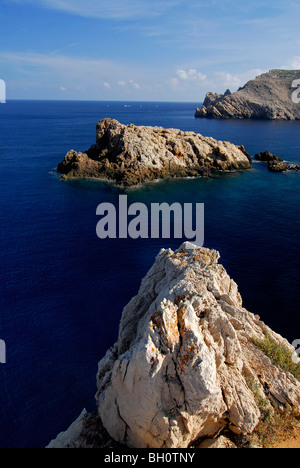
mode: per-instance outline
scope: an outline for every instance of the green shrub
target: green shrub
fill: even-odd
[[[254,344],[260,349],[269,357],[273,364],[285,371],[291,373],[296,379],[300,380],[300,364],[293,363],[291,351],[282,344],[277,344],[268,333],[263,340],[253,339]]]

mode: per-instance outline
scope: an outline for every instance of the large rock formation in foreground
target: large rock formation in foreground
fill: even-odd
[[[294,80],[300,80],[300,70],[289,71],[285,70],[272,70],[269,72],[261,75],[250,81],[236,92],[232,94],[228,89],[224,95],[220,94],[207,93],[205,100],[201,109],[196,110],[195,117],[205,118],[226,119],[255,119],[278,120],[296,120],[300,119],[300,104],[294,103],[292,97],[296,89],[292,87]]]
[[[228,142],[223,142],[191,132],[185,132],[175,129],[166,129],[159,127],[150,127],[130,125],[122,125],[118,121],[107,118],[98,122],[96,130],[96,144],[84,153],[71,150],[57,168],[64,178],[97,178],[111,181],[123,186],[132,186],[149,181],[171,177],[195,177],[201,175],[207,175],[212,171],[218,170],[225,171],[251,169],[249,157],[243,147],[238,147]]]
[[[98,391],[96,397],[99,420],[113,441],[133,448],[185,448],[198,438],[203,439],[217,436],[225,428],[236,434],[249,434],[255,429],[260,419],[259,401],[264,401],[264,408],[300,406],[300,385],[293,375],[276,367],[264,353],[254,344],[253,340],[263,340],[266,335],[279,345],[284,344],[291,354],[295,349],[279,335],[275,333],[257,317],[245,309],[236,284],[218,261],[220,256],[216,251],[184,244],[176,251],[162,249],[154,264],[142,282],[139,292],[124,309],[120,325],[118,341],[100,362],[97,377]],[[70,432],[61,435],[50,447],[73,446],[84,446],[81,427],[86,427],[87,416],[82,416],[78,421],[80,438],[73,425]]]

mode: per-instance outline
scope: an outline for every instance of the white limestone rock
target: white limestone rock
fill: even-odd
[[[233,432],[246,434],[251,433],[259,422],[260,412],[248,379],[256,381],[257,389],[265,398],[285,404],[300,405],[300,384],[293,376],[278,369],[252,342],[252,338],[263,339],[267,332],[277,343],[283,343],[294,352],[289,343],[270,329],[256,316],[244,309],[237,286],[220,264],[218,252],[203,248],[188,249],[184,243],[176,252],[163,249],[158,255],[155,263],[142,282],[139,292],[124,309],[121,321],[118,341],[100,362],[97,378],[98,391],[96,397],[99,417],[113,440],[131,447],[171,448],[188,447],[195,439],[215,436],[224,427],[229,427]]]

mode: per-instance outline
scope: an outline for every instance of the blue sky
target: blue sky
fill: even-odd
[[[202,101],[207,91],[223,92],[228,88],[234,91],[248,80],[265,71],[275,68],[300,69],[300,36],[299,32],[300,2],[286,0],[256,0],[245,2],[237,0],[5,0],[0,0],[0,78],[6,81],[8,99],[71,99],[104,100]]]

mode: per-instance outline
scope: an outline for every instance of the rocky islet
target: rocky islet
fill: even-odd
[[[206,176],[215,171],[231,171],[251,169],[250,158],[244,147],[235,145],[229,142],[220,141],[191,132],[186,132],[176,129],[167,129],[160,127],[152,127],[129,125],[124,125],[113,119],[107,118],[97,123],[96,134],[96,144],[84,153],[72,150],[68,152],[63,161],[58,165],[57,169],[64,179],[81,178],[94,178],[106,180],[125,187],[135,186],[147,182],[170,177],[191,177]]]

